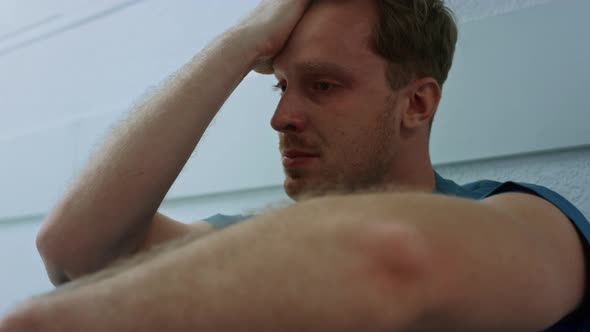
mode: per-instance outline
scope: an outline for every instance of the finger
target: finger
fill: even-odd
[[[258,73],[263,74],[269,75],[274,73],[274,69],[273,65],[271,61],[267,61],[259,64],[255,66],[253,70]]]

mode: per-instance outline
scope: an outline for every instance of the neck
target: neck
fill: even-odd
[[[393,167],[390,179],[390,182],[400,187],[415,191],[433,193],[436,189],[436,181],[428,147],[428,144],[419,144],[419,142],[412,142],[412,144],[407,144],[408,148],[403,148],[398,151],[398,157],[395,159],[400,162]],[[426,149],[416,149],[420,146],[426,146]]]
[[[426,192],[431,193],[436,191],[436,183],[433,166],[429,163],[419,166],[415,163],[411,168],[399,169],[392,177],[392,181],[395,185],[408,190],[422,192]]]

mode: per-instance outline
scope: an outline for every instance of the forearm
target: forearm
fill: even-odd
[[[272,213],[232,227],[167,253],[114,277],[74,291],[47,298],[45,304],[41,322],[59,316],[64,329],[92,331],[188,331],[379,331],[400,329],[418,316],[412,293],[420,272],[408,267],[406,257],[398,261],[377,259],[373,252],[386,240],[387,229],[377,235],[374,229],[366,226],[374,223],[350,219],[344,214],[334,213],[326,216],[330,207],[318,200]],[[392,278],[390,272],[399,270],[403,266],[403,278]],[[404,240],[397,247],[402,251]]]
[[[70,272],[79,274],[96,270],[113,258],[107,254],[126,250],[131,251],[140,244],[141,236],[149,229],[149,223],[165,195],[185,164],[210,122],[227,98],[253,65],[253,52],[247,48],[237,31],[223,35],[178,72],[155,93],[131,113],[112,134],[101,150],[90,161],[69,191],[48,217],[38,240],[41,251],[46,248],[52,256],[63,257],[72,264]],[[67,256],[77,252],[85,252],[84,258],[76,260]],[[59,241],[65,237],[68,241]]]
[[[112,278],[118,275],[150,261],[157,257],[178,249],[195,241],[201,239],[205,236],[201,232],[195,231],[184,236],[154,247],[149,250],[141,252],[133,256],[121,258],[115,261],[106,268],[94,273],[86,275],[68,283],[60,286],[48,293],[33,298],[42,298],[59,295],[75,291],[83,287],[94,285],[106,279]]]

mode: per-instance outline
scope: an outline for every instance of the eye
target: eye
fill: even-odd
[[[321,81],[319,81],[315,83],[314,82],[313,89],[318,91],[325,92],[329,91],[335,86],[332,84],[327,82]]]
[[[282,92],[281,93],[281,94],[285,93],[285,92],[287,88],[286,84],[285,84],[281,82],[276,83],[278,84],[273,85],[273,90]]]

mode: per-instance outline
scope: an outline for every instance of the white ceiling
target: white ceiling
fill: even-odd
[[[58,26],[66,24],[74,20],[83,18],[130,1],[122,0],[103,0],[97,1],[85,0],[4,0],[0,2],[0,39],[17,38],[24,33],[36,30],[40,32]]]
[[[88,5],[89,1],[79,0],[54,0],[50,1],[36,0],[10,0],[6,1],[0,1],[0,35],[4,36],[11,33],[21,30],[26,27],[46,21],[50,18],[63,15],[76,10],[81,5]]]
[[[445,0],[449,7],[453,9],[459,20],[463,22],[480,19],[486,17],[499,15],[525,8],[546,3],[555,0]]]
[[[95,12],[114,7],[129,1],[121,0],[102,0],[98,1],[84,0],[5,0],[0,2],[0,38],[9,36],[29,27],[38,25],[40,30],[49,21],[53,22],[61,20],[70,20],[74,18],[80,18],[80,14],[90,15]],[[467,21],[500,14],[548,2],[553,0],[447,0],[448,4],[456,13],[460,21]]]

